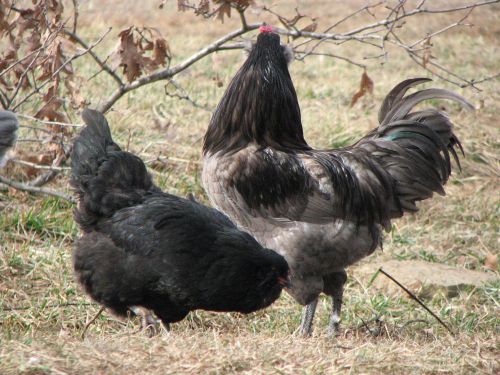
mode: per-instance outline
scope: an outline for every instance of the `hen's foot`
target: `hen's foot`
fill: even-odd
[[[131,309],[135,315],[139,316],[141,320],[140,331],[145,331],[149,338],[158,335],[161,331],[160,321],[154,317],[148,309],[141,307],[134,306]]]

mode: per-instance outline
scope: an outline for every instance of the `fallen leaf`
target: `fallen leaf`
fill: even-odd
[[[497,271],[498,267],[498,256],[496,255],[490,254],[485,258],[484,262],[484,266],[489,269],[496,271]]]

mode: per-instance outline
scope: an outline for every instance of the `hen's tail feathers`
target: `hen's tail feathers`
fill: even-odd
[[[453,125],[446,113],[432,108],[411,112],[415,106],[425,100],[434,99],[447,99],[455,101],[470,110],[475,109],[465,98],[448,90],[432,88],[418,91],[405,97],[407,90],[414,86],[431,80],[424,78],[417,78],[404,81],[394,87],[384,100],[379,113],[379,119],[380,125],[376,132],[375,138],[378,145],[387,151],[380,154],[380,162],[396,182],[396,188],[400,206],[399,210],[401,215],[405,211],[416,211],[415,202],[428,198],[435,192],[444,194],[443,186],[447,181],[451,172],[450,153],[460,167],[456,146],[463,153],[462,146],[453,131]]]
[[[6,154],[9,149],[14,145],[17,139],[17,133],[19,125],[15,114],[9,111],[0,111],[0,168],[4,167],[6,160]]]
[[[137,286],[138,279],[129,285],[127,263],[132,255],[128,254],[115,245],[107,236],[96,232],[92,232],[78,240],[74,243],[73,258],[73,265],[76,276],[78,280],[88,294],[97,302],[111,309],[116,313],[120,315],[126,315],[127,307],[139,302],[140,297],[133,294],[135,289],[137,294]],[[140,279],[140,274],[135,276]]]
[[[74,143],[72,154],[72,174],[71,183],[79,197],[79,205],[75,212],[75,220],[81,225],[84,230],[90,230],[100,217],[109,217],[119,209],[132,206],[141,202],[145,193],[153,187],[151,179],[142,160],[130,153],[121,150],[113,141],[107,121],[101,113],[87,109],[81,114],[86,125]]]

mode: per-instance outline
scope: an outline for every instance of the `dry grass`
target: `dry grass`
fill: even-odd
[[[0,240],[0,374],[21,374],[196,373],[402,373],[499,373],[500,282],[464,290],[455,299],[437,295],[425,302],[458,333],[454,338],[448,334],[420,308],[403,296],[386,296],[368,287],[368,280],[358,280],[355,266],[350,271],[343,315],[344,334],[335,341],[324,336],[327,320],[327,301],[323,300],[318,313],[315,335],[306,341],[292,334],[299,324],[301,309],[286,295],[268,310],[247,316],[196,312],[174,327],[172,331],[151,339],[138,331],[137,321],[120,322],[105,312],[90,329],[84,341],[79,338],[83,327],[98,310],[74,283],[71,267],[71,244],[78,231],[71,218],[71,207],[64,202],[10,191],[1,193]],[[398,220],[386,240],[383,253],[379,251],[364,262],[382,258],[421,259],[482,271],[485,257],[499,250],[499,130],[500,92],[498,80],[482,84],[483,91],[459,90],[442,82],[434,84],[456,90],[476,103],[485,104],[474,113],[464,113],[456,106],[444,103],[455,122],[466,152],[462,174],[454,173],[447,188],[448,195],[422,203],[420,214]],[[130,149],[148,159],[160,154],[188,160],[173,162],[155,172],[156,181],[171,192],[182,195],[192,192],[205,201],[199,178],[199,160],[201,141],[211,113],[164,95],[163,87],[160,83],[132,93],[118,102],[109,117],[116,140],[125,145],[130,134]],[[361,71],[342,62],[318,58],[295,64],[291,68],[301,104],[307,138],[316,146],[343,146],[375,125],[378,105],[391,86],[407,77],[423,74],[400,53],[391,50],[391,56],[385,65],[371,65],[368,72],[375,82],[375,95],[364,99],[352,109],[347,106],[359,82]],[[97,1],[84,4],[80,21],[88,37],[97,35],[110,24],[117,30],[132,23],[156,26],[163,31],[180,59],[236,24],[234,19],[222,25],[175,12],[169,2],[166,11],[154,11],[154,1],[149,1],[143,8],[117,12],[115,6],[101,7]],[[458,30],[433,42],[441,62],[468,76],[481,76],[497,73],[500,56],[497,44],[500,33],[499,7],[495,11],[484,9],[473,16],[477,28]],[[226,85],[243,59],[239,52],[218,55],[184,73],[179,80],[199,102],[213,108],[224,91],[212,80],[217,74]],[[101,75],[84,86],[84,93],[95,104],[107,97],[112,88]],[[312,13],[321,14],[321,21],[337,19],[348,10],[339,2],[332,6],[325,0]],[[422,33],[447,22],[451,16],[440,16],[408,25],[408,33]],[[343,48],[342,53],[353,57],[362,56],[363,51],[352,45]],[[94,71],[89,61],[82,61],[79,70],[85,79]],[[61,178],[53,183],[58,188],[67,188],[67,179]]]

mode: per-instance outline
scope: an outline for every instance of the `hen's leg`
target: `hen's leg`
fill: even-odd
[[[318,298],[317,298],[309,304],[304,307],[301,325],[300,330],[301,334],[303,337],[307,337],[311,336],[312,332],[312,326],[315,313],[318,302]]]
[[[157,335],[160,332],[159,321],[153,317],[152,312],[147,309],[142,307],[134,306],[130,308],[133,313],[141,318],[141,330],[147,330],[150,337]]]
[[[335,336],[339,333],[339,329],[341,314],[343,291],[344,284],[347,278],[345,270],[344,270],[327,275],[324,278],[324,293],[332,297],[332,312],[330,317],[330,321],[328,329],[328,336]]]

